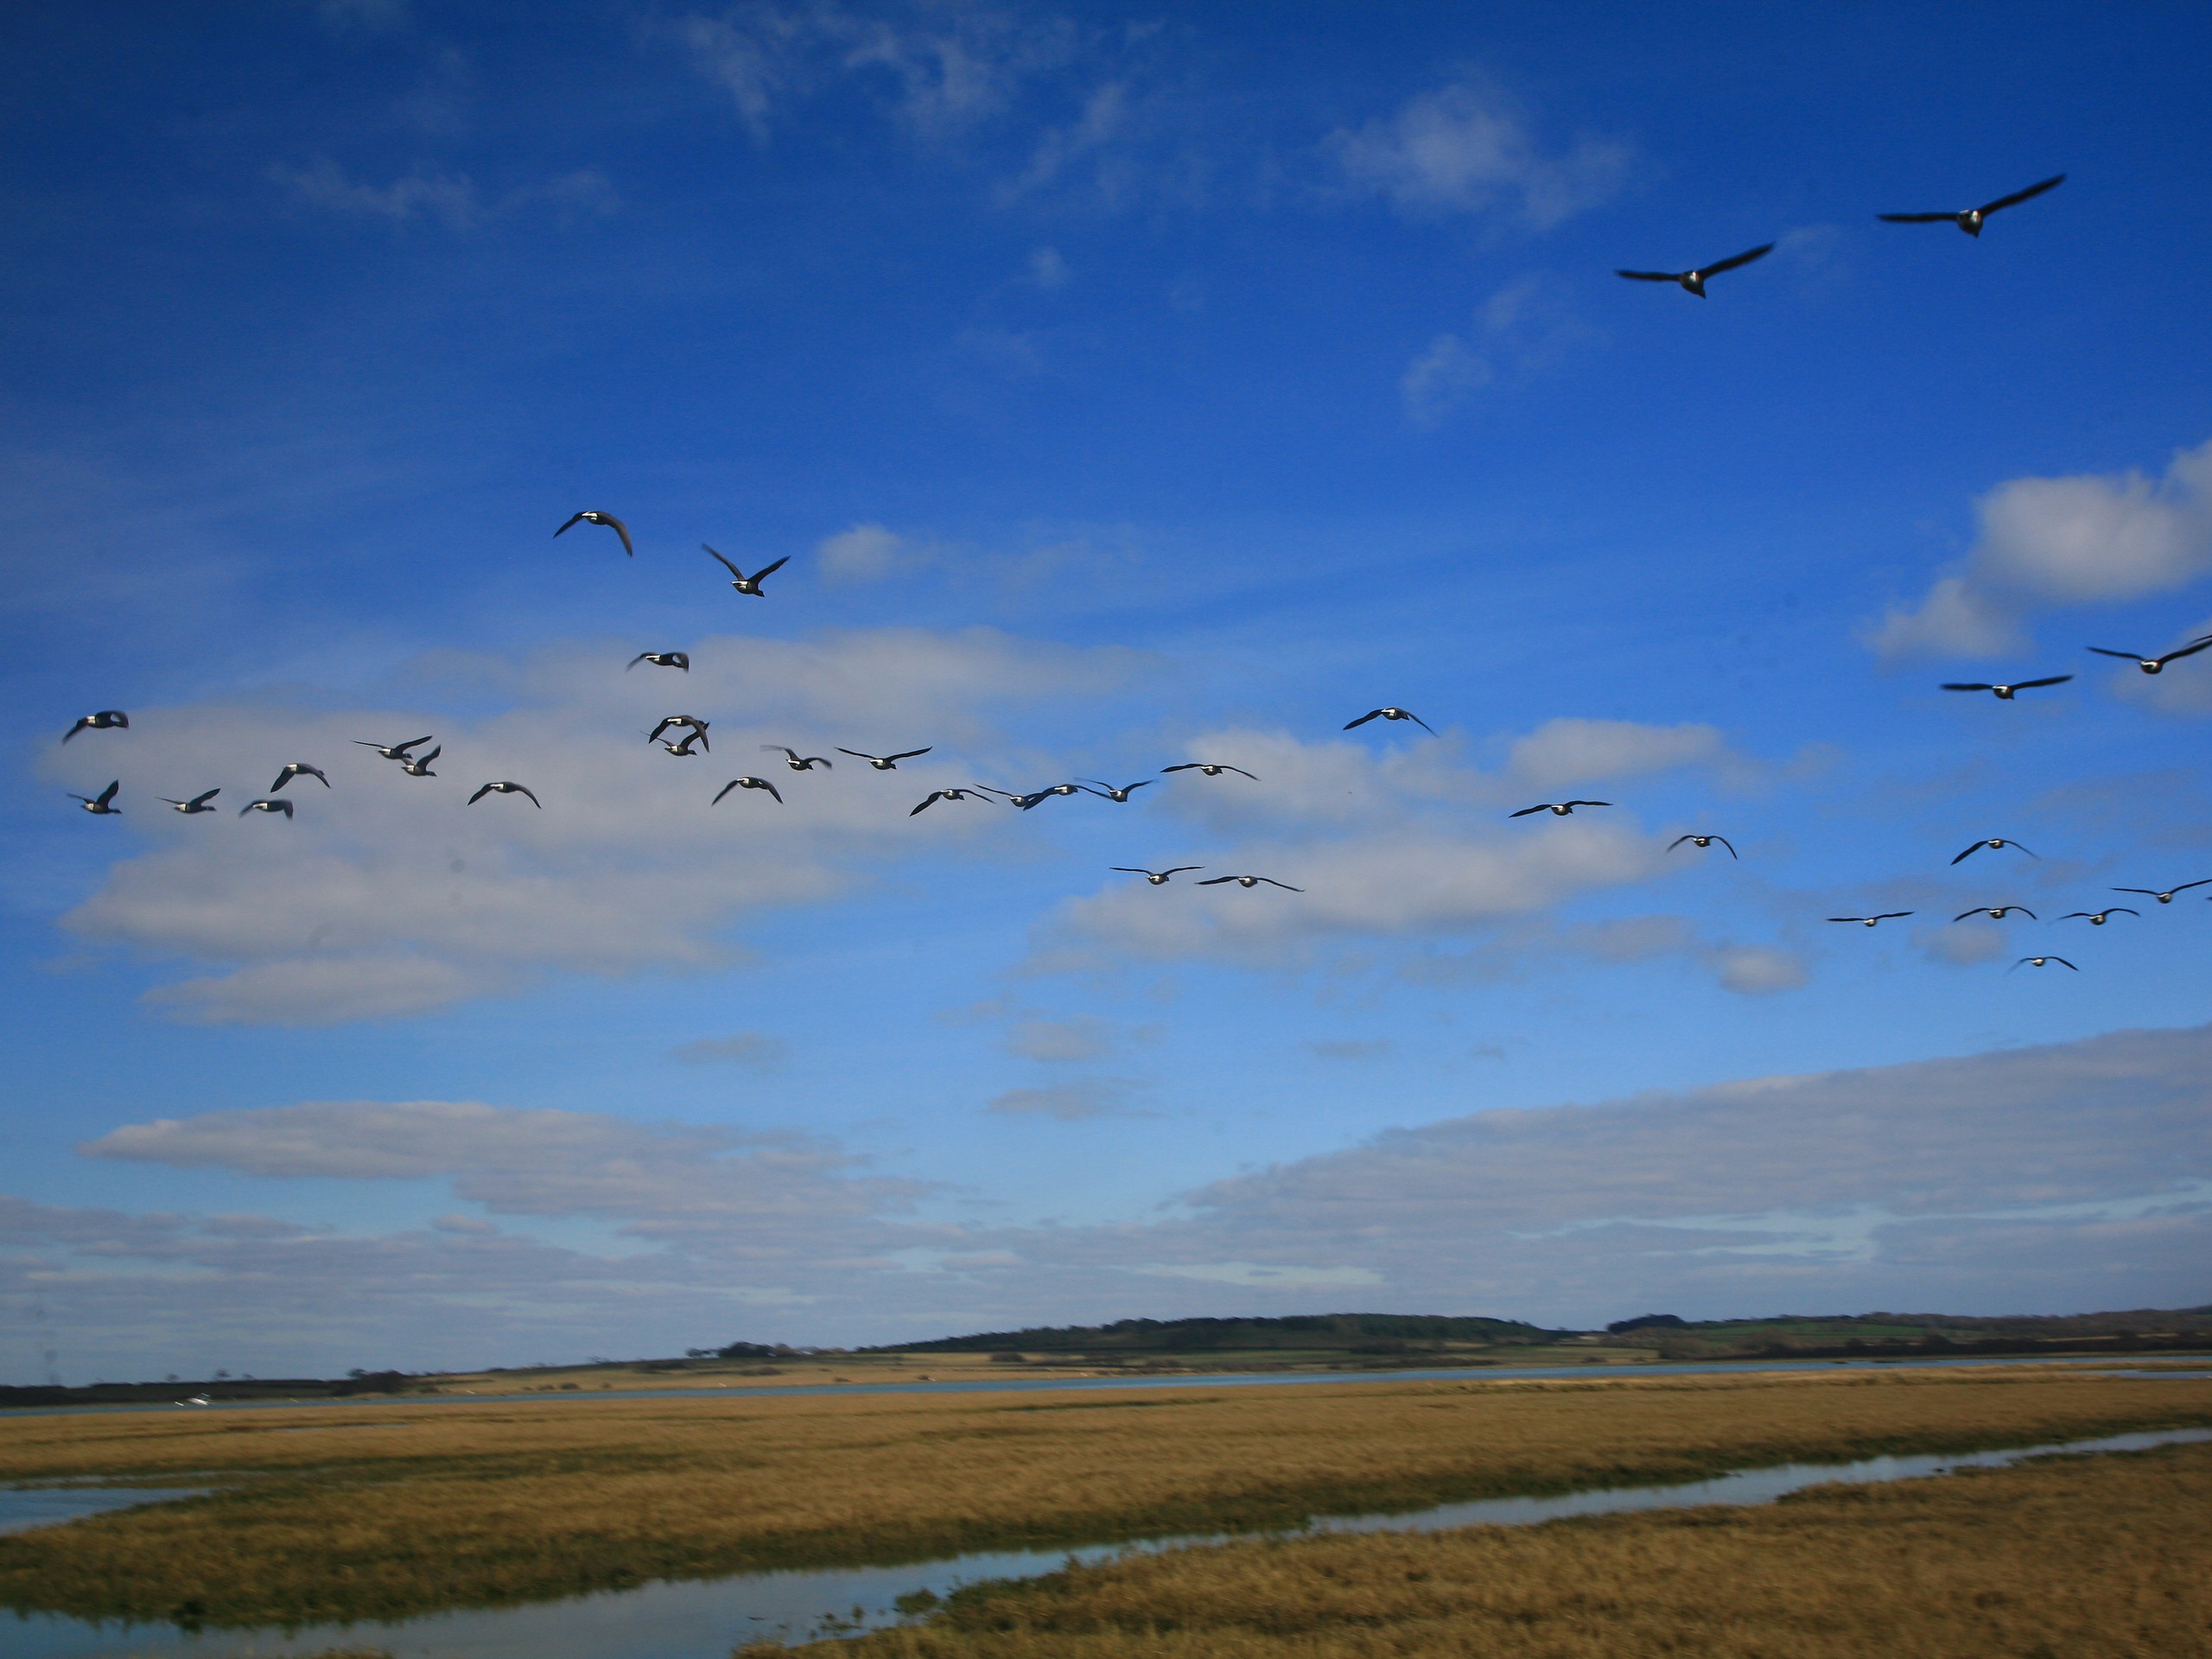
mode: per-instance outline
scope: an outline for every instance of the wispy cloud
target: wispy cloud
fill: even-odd
[[[1633,151],[1620,141],[1585,136],[1565,146],[1547,149],[1533,134],[1526,114],[1499,87],[1469,75],[1408,99],[1392,115],[1333,133],[1326,145],[1346,183],[1356,191],[1383,197],[1404,212],[1415,214],[1498,213],[1541,232],[1612,198],[1633,169]]]
[[[307,205],[340,214],[402,224],[418,219],[433,221],[454,231],[467,231],[532,209],[604,217],[618,210],[619,198],[605,174],[588,168],[523,186],[487,200],[467,175],[453,175],[436,169],[421,169],[380,186],[353,179],[327,156],[305,167],[272,163],[266,175]]]

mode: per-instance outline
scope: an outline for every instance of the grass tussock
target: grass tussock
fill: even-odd
[[[1332,1659],[1463,1656],[1475,1659],[2175,1659],[2212,1653],[2212,1447],[2193,1446],[2132,1456],[2065,1459],[1883,1487],[1819,1489],[1769,1508],[1649,1513],[1522,1529],[1247,1543],[1183,1551],[963,1592],[925,1625],[799,1650],[825,1659]],[[763,1643],[739,1649],[739,1659],[790,1651]]]
[[[97,1478],[229,1484],[212,1496],[0,1538],[0,1607],[231,1624],[397,1617],[764,1567],[920,1560],[975,1549],[1283,1525],[1313,1514],[1405,1508],[1478,1497],[1693,1478],[1736,1466],[2041,1442],[2141,1427],[2212,1423],[2212,1382],[1994,1370],[1683,1378],[1529,1385],[1453,1382],[1048,1396],[834,1396],[376,1406],[208,1414],[0,1419],[0,1482]]]

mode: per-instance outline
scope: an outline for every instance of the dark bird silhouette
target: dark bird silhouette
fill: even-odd
[[[79,730],[127,729],[130,724],[128,715],[123,711],[110,709],[80,716],[60,741],[66,745]]]
[[[880,756],[842,747],[837,752],[864,760],[874,769],[886,772],[895,770],[899,760],[917,757],[931,752],[930,746],[915,750]]]
[[[429,764],[442,753],[442,745],[418,757],[411,757],[403,761],[402,769],[408,775],[418,777],[435,777],[438,775],[429,769]]]
[[[330,787],[329,780],[320,768],[307,763],[294,762],[285,764],[270,786],[271,794],[281,792],[293,779],[302,776],[311,776],[322,782],[327,789]]]
[[[1770,243],[1705,266],[1684,271],[1661,272],[1618,269],[1617,276],[1632,280],[1676,283],[1694,296],[1706,298],[1705,283],[1710,276],[1749,264],[1770,253],[1776,245]]]
[[[1173,867],[1165,871],[1155,872],[1146,868],[1133,867],[1109,867],[1120,873],[1138,874],[1145,878],[1149,884],[1156,887],[1166,884],[1173,874],[1201,869],[1205,867]]]
[[[749,775],[731,780],[721,789],[709,804],[717,804],[732,791],[737,789],[766,791],[780,804],[782,800],[779,791],[772,781]]]
[[[1197,884],[1202,886],[1220,885],[1232,882],[1247,890],[1264,882],[1297,893],[1305,891],[1268,877],[1252,875],[1228,875],[1223,877],[1209,879],[1206,882]]]
[[[1988,837],[1972,843],[1949,861],[1955,866],[1980,849],[1996,850],[2010,846],[2026,854],[2032,858],[2040,857],[2023,844],[2005,837]]]
[[[1015,798],[1015,804],[1025,810],[1030,810],[1047,798],[1069,797],[1079,792],[1085,792],[1080,785],[1069,783],[1053,785],[1035,792]]]
[[[2171,904],[2176,893],[2200,886],[2212,884],[2212,877],[2178,885],[2173,888],[2164,891],[2114,887],[2110,890],[2137,895],[2152,897],[2162,905]]]
[[[1976,207],[1959,211],[1878,214],[1879,220],[1895,223],[1925,223],[1950,222],[1969,235],[1978,238],[1987,214],[2019,204],[2056,188],[2068,176],[2062,173]]]
[[[834,763],[824,757],[803,757],[795,750],[786,746],[765,744],[760,747],[766,752],[779,752],[785,756],[787,766],[796,772],[807,772],[817,765],[825,769],[834,769]]]
[[[1853,917],[1832,917],[1826,919],[1833,923],[1856,923],[1872,929],[1882,920],[1905,918],[1916,913],[1912,912],[1883,912],[1872,916]]]
[[[1135,789],[1146,786],[1154,780],[1147,779],[1118,788],[1095,779],[1081,780],[1087,791],[1117,803],[1127,803]]]
[[[2029,915],[2031,919],[2039,919],[2032,910],[2014,904],[1993,906],[1979,906],[1961,913],[1954,918],[1955,924],[1974,916],[1985,916],[1993,920],[2001,920],[2008,912],[2017,912]]]
[[[178,800],[167,798],[161,798],[175,810],[181,814],[189,815],[213,812],[215,809],[207,804],[221,791],[219,787],[205,791],[188,800]]]
[[[2031,965],[2039,969],[2050,963],[2056,963],[2074,971],[2080,971],[2071,962],[2063,957],[2053,956],[2035,956],[2018,958],[2008,971],[2012,971],[2021,965]]]
[[[910,810],[910,816],[917,815],[938,801],[990,800],[993,793],[976,787],[940,789],[933,791]]]
[[[357,746],[372,747],[383,758],[404,763],[410,759],[410,751],[422,744],[432,741],[429,734],[403,743],[387,745],[363,740],[351,741]]]
[[[2018,690],[2064,683],[2075,677],[2070,674],[2067,674],[2011,683],[1944,683],[1941,689],[1951,691],[1968,692],[1990,691],[1999,700],[2012,700]]]
[[[1732,858],[1738,857],[1732,844],[1725,837],[1716,835],[1687,834],[1677,838],[1667,849],[1670,852],[1686,842],[1702,850],[1714,842],[1718,842],[1730,852]]]
[[[596,511],[588,510],[576,512],[553,534],[556,538],[578,523],[587,523],[610,528],[617,533],[628,556],[634,557],[634,548],[630,533],[623,522],[610,513]]]
[[[240,810],[239,816],[256,811],[269,814],[281,814],[289,819],[294,817],[294,803],[288,799],[262,798],[250,803]]]
[[[1548,811],[1562,817],[1572,814],[1577,807],[1585,806],[1606,807],[1613,804],[1595,800],[1571,800],[1559,804],[1541,804],[1513,812],[1508,816],[1515,818],[1540,812]]]
[[[2169,662],[2183,658],[2212,647],[2212,635],[2207,635],[2175,650],[2157,657],[2143,657],[2134,652],[2097,647],[2087,647],[2091,652],[2132,661],[2146,675],[2158,675]]]
[[[669,754],[677,758],[691,758],[700,752],[710,752],[704,730],[693,729],[687,732],[681,741],[672,741],[665,738],[652,739]]]
[[[641,662],[661,667],[671,667],[688,672],[690,664],[688,654],[682,652],[645,652],[633,658],[626,667],[626,672]]]
[[[2081,912],[2069,913],[2057,919],[2082,918],[2089,921],[2092,925],[2101,926],[2105,925],[2109,916],[2114,913],[2125,913],[2139,917],[2140,912],[2130,907],[2121,906],[2111,906],[2095,912]]]
[[[484,783],[470,798],[467,804],[474,804],[489,793],[519,794],[531,800],[533,806],[542,809],[542,804],[529,788],[518,783],[505,780]]]
[[[119,780],[111,781],[97,797],[89,798],[71,793],[68,798],[81,803],[83,810],[96,816],[119,815],[120,810],[111,804],[119,789]]]
[[[1342,729],[1350,730],[1378,718],[1392,721],[1410,721],[1433,734],[1433,729],[1412,711],[1395,707],[1384,707],[1374,709],[1348,722]]]
[[[702,547],[730,571],[733,579],[732,587],[741,594],[753,596],[766,596],[760,583],[788,563],[788,556],[777,560],[748,576],[729,560],[710,546],[702,543]]]
[[[664,733],[671,727],[689,727],[693,736],[703,736],[709,728],[709,722],[694,716],[678,714],[663,717],[647,735],[649,742],[661,740]]]
[[[1198,770],[1206,777],[1216,777],[1225,772],[1234,772],[1257,782],[1256,776],[1242,768],[1223,763],[1189,762],[1173,765],[1162,769],[1163,775],[1193,769]]]

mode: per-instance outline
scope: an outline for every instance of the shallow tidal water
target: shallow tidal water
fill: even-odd
[[[1794,1464],[1745,1470],[1694,1483],[1471,1501],[1404,1513],[1316,1517],[1304,1528],[1263,1534],[1185,1535],[1067,1548],[981,1553],[917,1564],[744,1573],[711,1580],[667,1582],[506,1609],[461,1611],[393,1622],[196,1632],[165,1624],[95,1623],[53,1615],[0,1615],[0,1648],[13,1659],[282,1659],[337,1647],[382,1649],[398,1659],[725,1659],[735,1644],[767,1634],[794,1637],[848,1634],[899,1623],[898,1600],[925,1590],[939,1598],[966,1584],[1046,1574],[1071,1560],[1090,1563],[1135,1554],[1241,1539],[1365,1532],[1432,1531],[1477,1525],[1528,1525],[1573,1516],[1707,1505],[1760,1503],[1825,1484],[1872,1484],[2008,1465],[2035,1456],[2134,1451],[2212,1440],[2212,1428],[2128,1433],[2087,1440],[1967,1453],[1873,1458],[1845,1464]],[[0,1500],[105,1497],[104,1510],[168,1495],[79,1488],[0,1493]]]

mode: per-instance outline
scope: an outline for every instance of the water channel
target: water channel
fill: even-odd
[[[1131,1554],[1230,1541],[1225,1535],[1177,1536],[1067,1548],[980,1553],[918,1564],[746,1573],[711,1580],[665,1582],[507,1609],[458,1611],[390,1623],[193,1632],[173,1625],[88,1622],[54,1615],[0,1615],[0,1646],[14,1659],[283,1659],[338,1647],[382,1649],[397,1659],[725,1659],[736,1644],[765,1635],[847,1634],[899,1622],[898,1601],[925,1591],[941,1597],[966,1584],[1050,1573],[1071,1560],[1093,1563]],[[1236,1536],[1297,1536],[1327,1532],[1430,1531],[1476,1525],[1527,1525],[1575,1516],[1704,1505],[1764,1503],[1817,1484],[1878,1483],[2008,1465],[2034,1456],[2128,1451],[2212,1440],[2212,1428],[2125,1433],[2095,1440],[1976,1452],[1873,1458],[1842,1464],[1795,1464],[1740,1471],[1700,1482],[1447,1503],[1416,1512],[1315,1517],[1302,1529]],[[0,1492],[0,1517],[20,1512],[8,1504],[79,1503],[78,1515],[176,1494],[78,1487]],[[70,1518],[57,1510],[29,1525]]]

